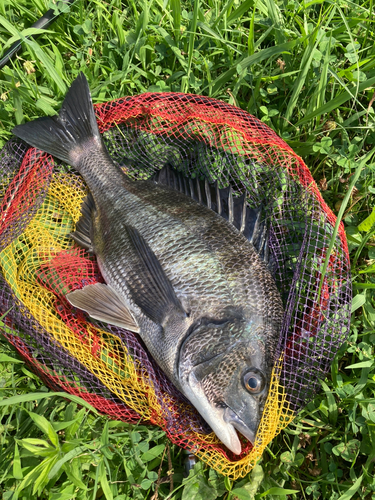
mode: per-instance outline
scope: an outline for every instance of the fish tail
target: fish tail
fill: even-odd
[[[34,147],[42,150],[75,167],[79,166],[81,156],[87,154],[88,149],[104,147],[100,135],[95,115],[88,83],[85,75],[81,72],[71,85],[58,115],[50,117],[43,117],[15,127],[13,133]]]

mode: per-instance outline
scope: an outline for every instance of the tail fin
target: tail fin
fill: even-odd
[[[60,159],[68,163],[73,166],[77,166],[80,156],[86,149],[89,142],[96,142],[97,147],[101,147],[101,137],[98,129],[90,92],[87,80],[83,73],[81,73],[73,82],[66,96],[58,115],[40,118],[22,125],[18,125],[13,129],[13,133],[31,145]]]

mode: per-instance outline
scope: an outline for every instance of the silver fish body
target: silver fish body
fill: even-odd
[[[112,160],[106,150],[98,131],[86,80],[81,76],[76,79],[68,93],[58,117],[40,119],[28,124],[16,127],[15,133],[31,144],[68,162],[78,170],[87,184],[90,194],[82,209],[83,215],[72,238],[95,254],[106,285],[90,285],[67,295],[68,301],[87,312],[94,318],[128,328],[139,333],[150,353],[175,386],[190,400],[224,444],[236,454],[241,453],[241,445],[235,429],[254,442],[269,387],[274,355],[283,316],[283,309],[279,293],[267,266],[254,247],[234,225],[207,207],[169,186],[151,181],[131,181]]]

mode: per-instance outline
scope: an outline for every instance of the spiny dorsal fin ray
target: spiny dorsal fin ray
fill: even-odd
[[[152,178],[154,182],[169,186],[187,195],[216,212],[235,226],[254,246],[263,260],[268,263],[269,259],[268,231],[265,223],[262,219],[262,211],[261,207],[254,209],[247,206],[245,193],[238,197],[234,196],[231,186],[220,189],[217,182],[213,183],[209,183],[206,177],[204,180],[195,179],[195,182],[176,170],[168,162],[160,171],[156,172]]]
[[[209,183],[207,179],[205,179],[204,184],[204,190],[206,198],[206,203],[202,202],[209,208],[212,209],[211,196],[210,187]]]
[[[202,203],[202,195],[200,183],[198,178],[196,178],[195,181],[196,181],[195,184],[197,192],[198,200],[199,203]]]

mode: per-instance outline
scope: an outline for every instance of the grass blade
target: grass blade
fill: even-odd
[[[329,62],[331,53],[331,46],[332,36],[330,36],[326,51],[318,87],[316,93],[316,101],[314,104],[314,108],[321,108],[325,103],[325,96],[327,83]],[[321,115],[317,115],[316,120],[316,126],[320,124]]]
[[[293,91],[288,104],[287,109],[284,115],[285,123],[290,120],[298,101],[302,89],[304,85],[309,72],[315,51],[325,33],[321,28],[319,20],[318,23],[314,30],[310,35],[308,47],[303,56],[300,67],[300,72],[293,87]],[[334,8],[332,8],[330,15],[326,23],[329,24],[335,12]]]
[[[270,47],[259,51],[252,55],[241,60],[237,60],[230,69],[223,74],[218,77],[213,83],[213,96],[236,74],[237,70],[237,65],[240,65],[242,69],[248,68],[253,65],[261,62],[272,57],[274,57],[290,50],[303,41],[303,37],[295,40],[279,45],[275,47]]]
[[[174,34],[176,43],[178,43],[179,39],[180,39],[181,21],[181,5],[180,0],[170,0],[170,7],[172,11],[173,25]]]
[[[54,63],[48,54],[40,47],[38,43],[33,40],[29,40],[25,39],[25,43],[31,48],[34,53],[36,57],[42,64],[42,65],[51,79],[57,86],[63,95],[67,92],[67,87],[61,76],[57,70]]]
[[[199,0],[195,0],[194,5],[193,17],[191,23],[189,39],[188,53],[188,57],[187,74],[185,81],[182,86],[181,89],[182,92],[186,92],[189,87],[191,68],[193,58],[194,50],[194,45],[196,34],[198,15],[199,10],[200,2]]]
[[[255,51],[254,38],[254,24],[256,8],[256,3],[254,6],[252,15],[250,23],[248,39],[248,55],[249,57],[253,55]]]
[[[88,449],[83,445],[75,448],[64,455],[61,459],[56,462],[49,472],[48,477],[48,479],[52,479],[60,470],[63,465],[67,462],[84,453],[88,451]]]
[[[319,115],[331,113],[335,109],[339,107],[353,97],[350,91],[344,91],[339,95],[311,113],[307,115],[296,123],[296,126],[299,126],[308,122],[314,118]],[[365,81],[360,83],[358,87],[358,93],[362,92],[375,84],[375,75]]]
[[[212,26],[213,28],[219,25],[219,24],[224,16],[231,8],[233,4],[234,0],[228,0],[224,6],[223,7],[220,13],[217,17]]]
[[[40,400],[52,397],[57,396],[70,400],[80,405],[97,414],[98,414],[97,410],[91,405],[84,400],[74,395],[68,393],[62,392],[56,392],[40,393],[31,393],[14,396],[4,399],[0,401],[0,407],[22,403],[27,402]]]
[[[363,473],[346,492],[337,499],[340,500],[349,500],[356,494],[360,487],[363,479]]]
[[[182,67],[183,68],[187,70],[187,63],[185,58],[182,54],[180,49],[179,49],[178,45],[168,32],[163,28],[158,26],[157,30],[161,35],[171,50],[178,60]]]
[[[242,3],[230,14],[226,20],[227,25],[229,26],[240,18],[245,14],[249,12],[251,8],[254,4],[254,0],[246,0],[246,1]]]
[[[322,35],[316,39],[315,44],[314,42],[315,36],[318,32],[318,26],[315,32],[311,37],[308,47],[303,56],[300,67],[300,72],[294,84],[292,94],[289,101],[284,117],[286,122],[290,121],[290,119],[293,113],[300,95],[300,92],[304,84],[310,68],[314,52],[319,42]]]

